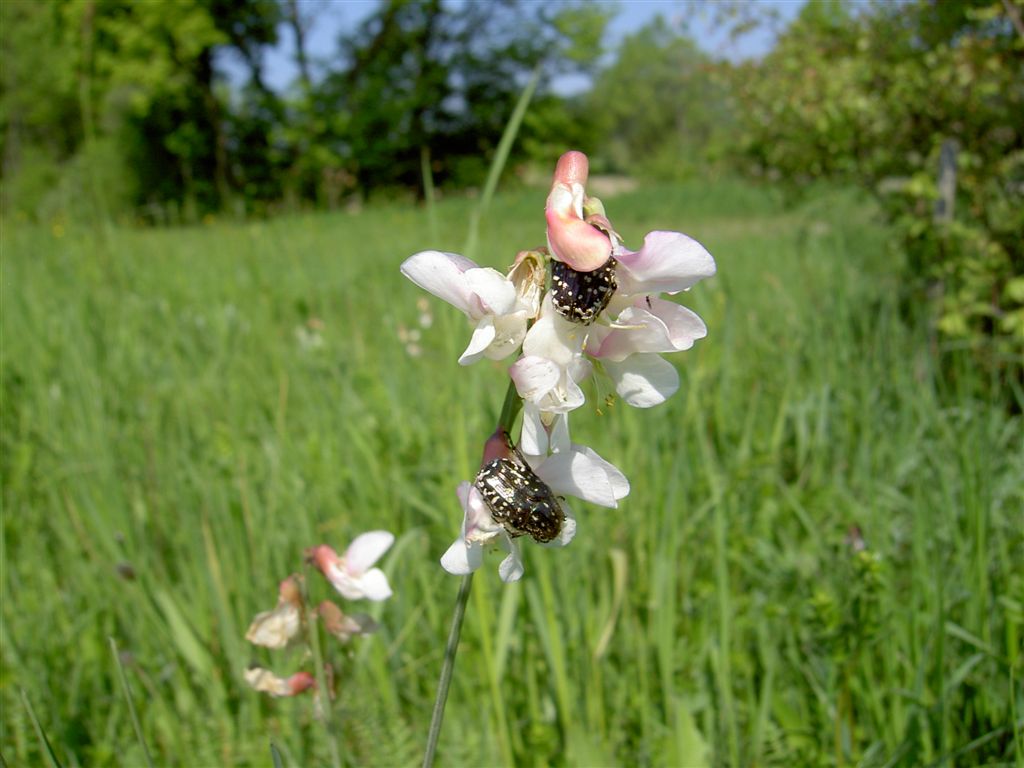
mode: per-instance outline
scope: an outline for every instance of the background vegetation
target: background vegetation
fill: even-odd
[[[272,739],[289,765],[326,764],[333,735],[345,765],[413,764],[419,759],[457,583],[436,562],[458,529],[455,484],[471,475],[504,393],[505,365],[454,366],[466,329],[454,310],[433,302],[425,325],[417,289],[399,278],[398,263],[425,246],[461,251],[476,203],[461,191],[479,185],[517,93],[538,66],[542,77],[498,196],[478,227],[480,261],[502,269],[524,236],[543,241],[538,211],[546,189],[529,185],[570,145],[589,152],[597,170],[644,183],[605,202],[629,245],[656,227],[698,236],[718,259],[720,274],[682,298],[707,320],[711,336],[679,359],[683,392],[655,412],[587,406],[573,433],[626,471],[634,490],[618,511],[579,508],[580,536],[563,552],[528,548],[524,582],[502,586],[489,565],[475,584],[440,749],[442,764],[643,765],[1009,765],[1024,762],[1021,632],[1024,625],[1024,424],[1022,420],[1022,43],[1021,2],[809,3],[763,61],[734,64],[706,55],[673,24],[658,20],[603,53],[606,12],[564,4],[502,3],[491,20],[475,4],[387,3],[340,43],[336,62],[313,62],[299,45],[296,82],[282,94],[266,87],[262,51],[284,34],[309,33],[296,2],[0,3],[3,168],[0,477],[3,488],[0,754],[12,765],[46,760],[33,712],[62,765],[139,765],[143,760],[118,673],[128,676],[146,743],[159,765],[267,765]],[[333,648],[341,692],[325,730],[307,698],[271,701],[247,689],[240,673],[254,659],[286,674],[305,660],[254,653],[242,634],[310,545],[345,543],[371,527],[400,534],[384,563],[397,596],[376,609],[383,633],[346,649]],[[953,140],[958,169],[954,207],[937,216],[939,152]],[[723,5],[722,25],[766,25],[760,5]],[[551,87],[563,72],[588,73],[592,86],[569,98]],[[247,62],[247,84],[224,80],[224,55]],[[421,207],[433,181],[444,200]]]

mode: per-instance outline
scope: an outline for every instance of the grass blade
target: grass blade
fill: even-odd
[[[541,64],[538,64],[522,93],[505,128],[491,163],[480,202],[471,214],[466,242],[463,253],[472,260],[478,245],[479,221],[488,208],[509,155],[516,136],[539,81],[541,73]]]
[[[272,759],[273,768],[283,768],[283,761],[280,753],[273,741],[271,741],[269,746]]]
[[[120,657],[116,642],[113,637],[108,637],[111,650],[128,707],[133,728],[144,755],[148,767],[153,768],[153,762],[144,738],[142,730],[134,704],[127,678]]]
[[[38,737],[44,747],[50,763],[53,768],[61,768],[61,764],[54,751],[37,717],[24,689],[20,689],[20,695],[24,706],[27,712]]]

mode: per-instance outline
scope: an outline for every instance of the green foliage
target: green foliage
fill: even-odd
[[[606,201],[628,246],[653,227],[680,228],[700,238],[718,258],[719,274],[681,297],[707,321],[710,337],[680,357],[681,394],[653,412],[616,406],[574,415],[574,437],[626,470],[633,488],[618,510],[576,508],[580,533],[565,550],[525,547],[526,577],[517,585],[500,584],[493,555],[476,576],[438,756],[443,765],[981,765],[1019,760],[1011,728],[1020,721],[1024,587],[1020,569],[1024,423],[984,394],[982,375],[961,355],[956,386],[937,374],[927,350],[928,328],[899,310],[899,271],[885,247],[890,235],[861,195],[819,189],[814,203],[791,212],[771,192],[747,184],[698,182],[645,188]],[[386,527],[400,536],[383,563],[396,597],[371,609],[382,633],[338,651],[338,698],[329,724],[345,765],[414,765],[424,740],[457,582],[437,564],[462,520],[453,488],[471,474],[500,405],[507,362],[452,371],[469,330],[459,312],[434,301],[430,328],[420,324],[419,291],[398,274],[400,260],[423,247],[428,215],[410,206],[370,207],[359,214],[326,214],[168,230],[111,229],[101,240],[87,227],[44,228],[4,221],[0,370],[1,561],[0,750],[11,766],[47,763],[21,688],[62,765],[144,765],[121,676],[126,676],[146,747],[157,765],[267,765],[270,741],[285,765],[328,765],[330,750],[309,698],[269,700],[246,688],[241,671],[256,658],[283,675],[309,663],[296,653],[263,655],[242,640],[252,615],[268,608],[305,547],[323,542],[342,548],[357,531]],[[537,191],[497,196],[479,231],[481,261],[502,269],[537,222]],[[438,248],[458,250],[472,205],[448,198],[437,205]]]
[[[1019,361],[1024,352],[1024,309],[1014,287],[1024,273],[1024,132],[1018,116],[1024,113],[1024,26],[1017,30],[1024,5],[983,0],[940,3],[918,1],[853,10],[846,2],[808,3],[765,61],[738,68],[735,79],[743,121],[745,149],[762,173],[794,182],[821,177],[855,180],[879,191],[887,215],[896,224],[912,283],[929,289],[937,304],[938,327],[946,337],[984,346],[987,359],[1011,378],[1020,375]],[[950,139],[958,145],[955,214],[951,221],[935,213],[940,149]]]
[[[613,170],[663,180],[681,179],[695,175],[715,152],[717,137],[722,137],[729,123],[727,96],[710,57],[700,51],[692,40],[674,33],[660,15],[650,24],[623,40],[614,62],[596,76],[594,87],[587,95],[587,115],[599,137],[595,150],[597,163]]]

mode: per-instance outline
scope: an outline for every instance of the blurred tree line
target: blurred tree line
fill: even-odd
[[[524,123],[510,165],[544,169],[568,146],[589,152],[595,171],[671,180],[726,170],[796,190],[819,178],[857,183],[874,192],[899,233],[910,285],[929,289],[943,334],[976,343],[997,342],[996,355],[1015,360],[1024,343],[1024,0],[913,0],[865,5],[844,0],[809,1],[763,59],[734,64],[704,52],[678,27],[657,18],[608,52],[601,46],[614,7],[575,0],[473,2],[386,0],[357,28],[340,36],[330,61],[313,62],[305,44],[312,23],[299,0],[179,0],[170,4],[125,0],[9,0],[0,4],[0,128],[4,211],[45,219],[59,213],[91,220],[129,215],[147,221],[192,221],[207,212],[258,215],[305,206],[334,207],[375,194],[423,189],[425,167],[443,189],[478,186],[518,94],[536,67],[542,81]],[[739,33],[766,25],[771,7],[748,0],[729,0],[710,7],[715,21]],[[296,79],[283,93],[267,87],[264,54],[286,36],[294,41]],[[939,202],[938,166],[943,147],[956,166],[955,198]],[[584,74],[591,86],[569,97],[552,90],[557,77]],[[244,63],[245,83],[228,82],[223,64],[228,56]]]
[[[434,0],[386,0],[356,29],[339,37],[332,62],[318,69],[311,60],[306,43],[311,22],[298,0],[179,0],[162,4],[127,0],[14,0],[0,4],[0,28],[3,68],[0,96],[5,211],[45,218],[59,211],[89,219],[132,212],[145,219],[190,221],[207,212],[255,213],[307,204],[333,206],[353,195],[365,196],[381,189],[418,188],[424,158],[442,183],[465,186],[480,182],[517,96],[536,67],[543,77],[523,144],[538,152],[576,142],[584,124],[572,115],[573,105],[551,95],[549,83],[560,74],[589,71],[597,60],[608,14],[605,9],[575,2],[535,3],[524,0],[452,4]],[[298,77],[285,93],[267,86],[264,53],[285,35],[293,36]],[[226,55],[244,62],[248,77],[242,86],[229,84],[222,64]]]

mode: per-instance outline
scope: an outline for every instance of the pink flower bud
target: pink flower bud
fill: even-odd
[[[495,431],[488,439],[485,444],[481,464],[482,468],[498,458],[510,458],[512,454],[509,441],[508,434],[499,426]]]
[[[566,153],[559,159],[546,205],[547,235],[549,248],[554,258],[565,263],[575,271],[590,272],[604,265],[611,255],[611,242],[604,233],[584,221],[583,208],[585,197],[584,185],[588,174],[588,160],[582,152],[572,151]]]
[[[589,162],[587,157],[582,151],[570,150],[562,155],[557,162],[553,182],[557,183],[586,185],[589,169]]]
[[[287,678],[288,695],[293,696],[302,693],[315,685],[315,678],[310,672],[298,672]]]

